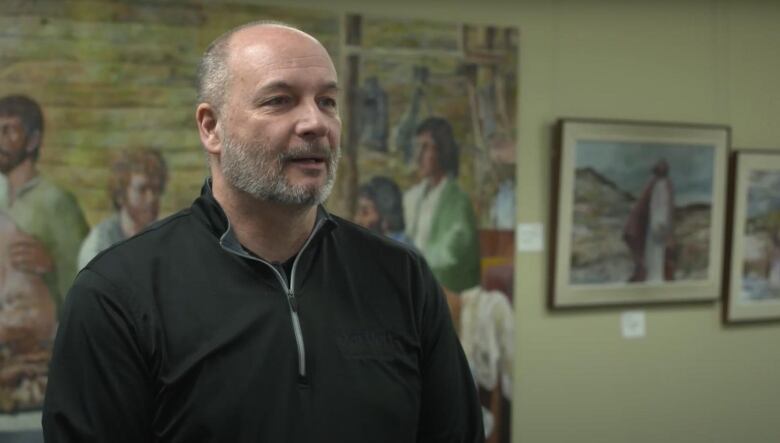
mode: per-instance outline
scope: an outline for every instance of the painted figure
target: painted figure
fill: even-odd
[[[112,163],[109,190],[115,213],[94,227],[82,244],[78,258],[78,268],[82,268],[97,254],[112,245],[136,234],[153,222],[157,220],[161,196],[164,191],[167,180],[167,169],[165,161],[159,151],[151,149],[122,151]]]
[[[390,177],[376,176],[366,183],[360,186],[358,190],[358,201],[355,222],[360,225],[377,233],[382,234],[408,245],[412,245],[411,241],[404,232],[404,219],[402,195],[399,187]]]
[[[405,164],[412,165],[414,161],[414,131],[420,116],[421,107],[425,107],[425,111],[429,114],[431,113],[431,105],[426,96],[426,91],[429,74],[428,66],[414,66],[412,74],[412,93],[406,109],[403,113],[397,125],[393,130],[394,134],[396,149],[402,153]]]
[[[75,198],[69,193],[39,174],[37,167],[44,131],[43,118],[40,106],[27,96],[12,95],[0,98],[0,171],[6,179],[7,192],[0,194],[0,208],[5,210],[21,231],[30,235],[13,241],[10,247],[10,262],[16,269],[41,276],[47,284],[56,306],[60,305],[71,284],[76,271],[78,249],[88,230],[85,218]]]
[[[459,150],[450,123],[440,117],[432,117],[425,120],[416,128],[416,140],[419,147],[418,162],[419,183],[404,193],[404,210],[407,234],[414,244],[424,255],[440,283],[449,290],[459,292],[476,286],[479,282],[479,248],[475,213],[469,197],[460,187],[457,181],[459,166]]]
[[[10,245],[19,239],[30,237],[17,229],[13,221],[5,214],[0,211],[0,413],[11,413],[22,410],[39,408],[43,401],[51,344],[56,326],[55,304],[41,275],[21,271],[13,266],[10,259]]]
[[[358,108],[358,113],[361,129],[360,144],[371,150],[382,152],[387,152],[388,124],[388,99],[387,94],[380,84],[378,78],[374,77],[369,77],[365,82],[364,86],[360,90],[360,104]]]
[[[510,230],[514,229],[515,223],[515,182],[512,176],[500,182],[497,192],[491,204],[490,211],[490,221],[492,226],[497,229]]]
[[[39,105],[27,96],[11,95],[0,98],[0,172],[2,176],[0,195],[0,413],[41,408],[53,335],[56,328],[58,308],[75,274],[75,264],[78,245],[86,232],[86,222],[74,197],[40,175],[36,166],[43,137],[43,116]]]
[[[652,176],[643,189],[629,215],[623,231],[623,238],[630,250],[634,264],[634,270],[629,279],[630,282],[646,282],[670,280],[674,280],[674,263],[672,259],[674,243],[674,191],[672,183],[669,177],[669,166],[666,160],[661,159],[653,166]]]

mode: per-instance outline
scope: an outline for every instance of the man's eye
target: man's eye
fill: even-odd
[[[328,97],[324,97],[319,100],[319,105],[325,108],[335,108],[337,107],[337,103],[335,99]]]
[[[287,96],[276,96],[278,97],[273,97],[263,102],[264,105],[277,106],[288,104],[290,102],[290,98]]]

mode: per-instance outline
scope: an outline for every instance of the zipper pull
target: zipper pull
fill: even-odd
[[[288,293],[288,300],[293,311],[297,313],[298,309],[298,303],[296,298],[293,292],[291,291],[289,292]]]

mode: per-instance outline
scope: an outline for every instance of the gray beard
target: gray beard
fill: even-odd
[[[313,206],[323,203],[331,193],[334,184],[336,171],[340,155],[340,149],[333,153],[330,149],[310,143],[295,146],[274,155],[268,145],[237,142],[228,137],[223,137],[221,161],[221,172],[229,184],[259,200],[298,206]],[[327,160],[326,183],[321,186],[302,186],[289,183],[284,173],[284,167],[291,159],[312,154],[325,155]]]

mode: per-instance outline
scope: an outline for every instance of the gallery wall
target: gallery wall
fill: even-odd
[[[780,405],[780,385],[776,376],[780,362],[773,350],[780,338],[779,324],[726,328],[720,321],[721,303],[645,308],[647,337],[633,340],[621,339],[619,323],[622,308],[550,313],[544,306],[547,254],[520,254],[517,261],[518,331],[515,442],[770,442],[780,440],[780,433],[772,414]],[[775,123],[780,107],[780,89],[773,80],[780,72],[777,50],[780,34],[776,22],[780,16],[777,3],[710,1],[661,2],[571,2],[517,11],[521,37],[521,83],[518,215],[520,221],[546,221],[552,199],[548,192],[550,123],[559,116],[612,118],[726,124],[732,127],[732,143],[734,147],[780,148],[780,130]]]

